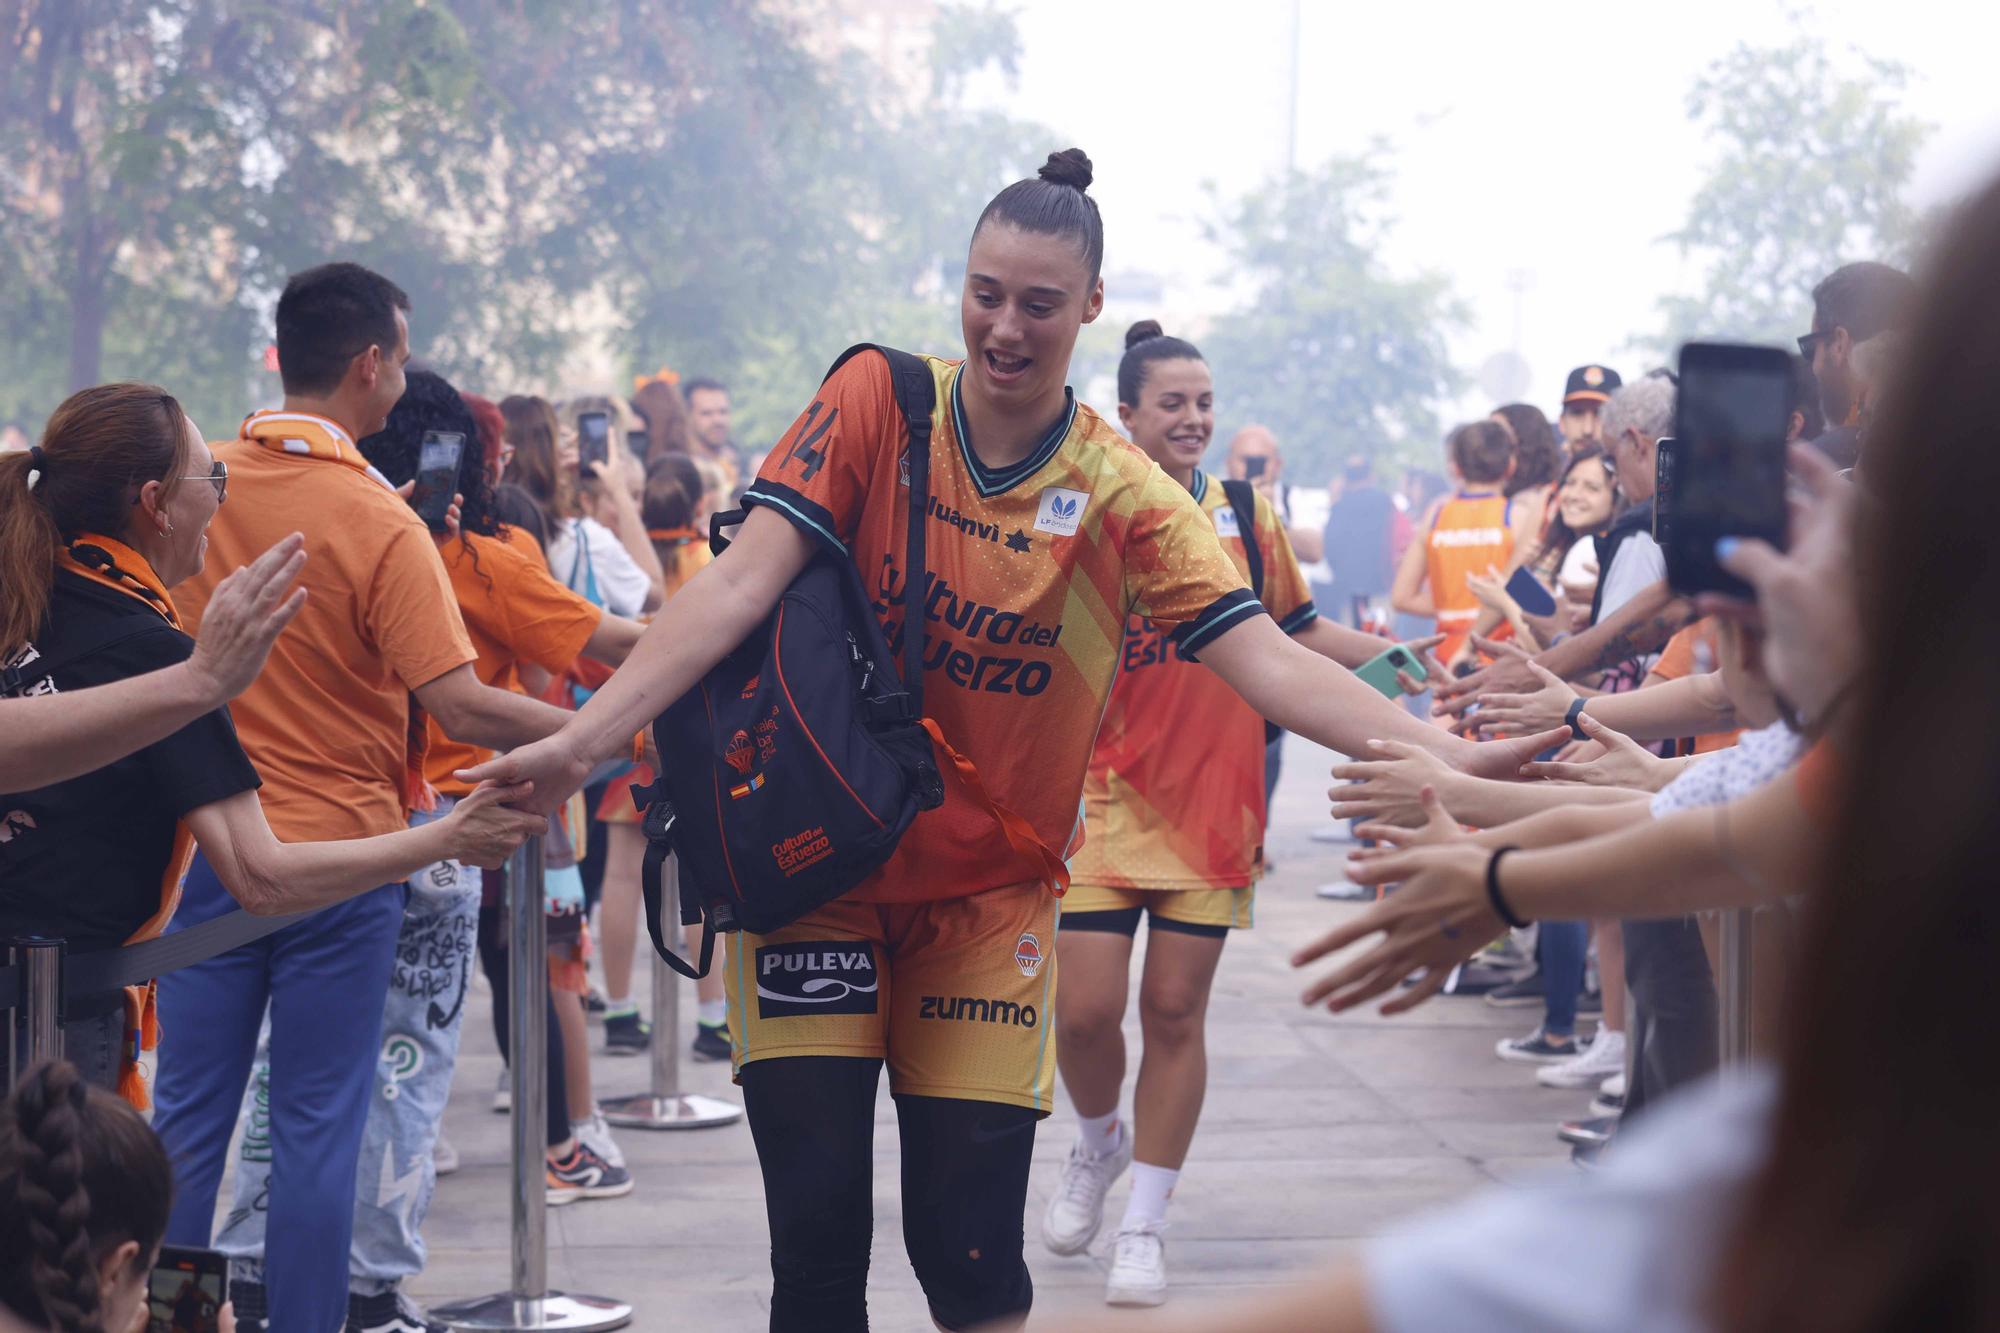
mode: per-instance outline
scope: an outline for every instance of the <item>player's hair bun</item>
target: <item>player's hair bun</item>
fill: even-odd
[[[1125,334],[1124,347],[1129,351],[1146,341],[1164,336],[1164,331],[1158,320],[1146,319],[1133,323]]]
[[[1072,147],[1050,155],[1037,174],[1042,180],[1055,184],[1068,186],[1086,193],[1093,180],[1092,162],[1082,150]]]

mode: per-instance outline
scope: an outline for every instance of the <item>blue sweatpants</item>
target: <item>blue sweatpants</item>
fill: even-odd
[[[208,1247],[225,1155],[250,1072],[266,1005],[271,1019],[269,1242],[264,1260],[272,1329],[333,1333],[345,1324],[356,1169],[379,1050],[384,1009],[407,890],[398,883],[373,889],[272,935],[159,980],[161,1035],[154,1124],[175,1168],[176,1196],[166,1240],[173,1245]],[[184,929],[225,914],[236,906],[203,858],[195,857],[172,929]]]

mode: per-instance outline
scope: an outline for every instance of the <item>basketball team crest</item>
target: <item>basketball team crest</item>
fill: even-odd
[[[1044,956],[1037,937],[1031,933],[1024,932],[1018,939],[1014,954],[1014,961],[1024,977],[1034,978],[1042,965]]]
[[[740,729],[735,732],[723,757],[738,773],[748,775],[753,762],[754,753],[748,732]]]

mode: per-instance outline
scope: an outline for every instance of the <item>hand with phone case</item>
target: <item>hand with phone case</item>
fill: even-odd
[[[434,533],[446,532],[449,512],[456,501],[459,469],[465,441],[463,433],[431,430],[424,433],[420,444],[418,469],[409,501]]]
[[[1667,520],[1658,538],[1665,555],[1669,586],[1681,596],[1716,591],[1748,596],[1749,585],[1719,564],[1715,545],[1724,538],[1753,538],[1782,549],[1787,539],[1786,446],[1794,388],[1791,357],[1782,349],[1741,344],[1692,342],[1681,349],[1672,446],[1667,449],[1669,494],[1666,500]]]
[[[1405,676],[1417,682],[1425,681],[1428,674],[1424,663],[1404,645],[1394,644],[1354,671],[1355,675],[1392,701],[1406,691],[1401,679]]]

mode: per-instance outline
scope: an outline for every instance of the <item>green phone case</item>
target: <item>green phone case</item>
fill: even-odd
[[[1355,675],[1391,700],[1401,697],[1403,691],[1398,679],[1398,671],[1405,671],[1421,681],[1427,677],[1427,671],[1420,659],[1399,643],[1390,647],[1355,671]]]

